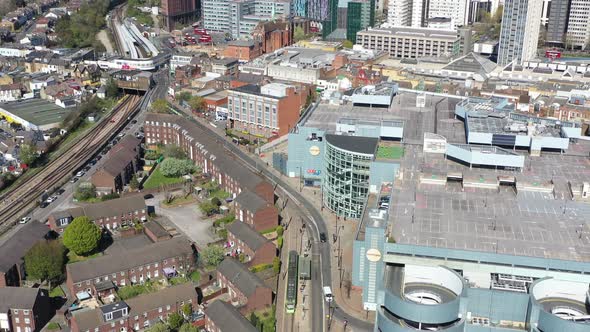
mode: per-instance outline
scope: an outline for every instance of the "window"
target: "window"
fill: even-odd
[[[108,321],[113,319],[112,312],[107,312],[109,313],[105,313],[105,320]]]
[[[17,316],[15,319],[15,323],[18,323],[16,324],[20,323],[20,320]]]
[[[137,315],[135,315],[134,319],[137,321],[139,318],[139,316]]]
[[[158,310],[159,313],[163,312],[162,311],[162,307],[159,307]]]
[[[19,310],[18,309],[14,309],[13,312],[15,315],[19,313]]]
[[[25,324],[28,324],[26,325],[30,324],[30,319],[29,318],[25,318]]]

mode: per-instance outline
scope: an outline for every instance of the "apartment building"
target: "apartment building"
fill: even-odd
[[[242,305],[240,312],[244,314],[254,311],[269,308],[272,304],[273,292],[264,282],[244,265],[233,258],[228,257],[217,267],[217,281],[219,286],[227,289],[233,303],[238,303]]]
[[[70,325],[72,332],[85,332],[89,331],[100,332],[123,331],[136,331],[145,330],[156,323],[167,320],[168,316],[174,313],[182,312],[183,305],[190,304],[193,309],[197,307],[198,303],[198,297],[196,289],[191,283],[183,284],[165,288],[157,292],[145,294],[123,301],[114,302],[97,308],[87,308],[81,309],[71,312],[70,317]]]
[[[402,26],[418,28],[427,26],[428,20],[434,18],[451,18],[454,27],[458,27],[467,25],[469,18],[469,10],[470,0],[389,0],[388,15],[387,22],[390,27]]]
[[[571,0],[569,12],[569,16],[567,29],[566,40],[567,46],[572,45],[576,48],[585,50],[590,48],[590,1],[584,0]]]
[[[250,38],[252,32],[259,23],[265,21],[271,21],[280,18],[285,18],[290,16],[291,5],[290,1],[286,0],[273,1],[269,0],[203,0],[203,20],[205,29],[212,31],[230,33],[233,39],[246,39]]]
[[[242,131],[248,132],[254,135],[260,135],[268,138],[274,136],[282,136],[288,133],[291,128],[293,128],[298,121],[300,112],[302,106],[301,99],[295,86],[279,83],[271,83],[261,87],[254,85],[247,85],[228,90],[229,127]]]
[[[0,330],[4,332],[36,332],[42,329],[53,314],[49,297],[47,291],[39,288],[9,287],[0,288]]]
[[[205,329],[209,332],[234,332],[238,331],[243,332],[257,332],[258,330],[243,316],[240,313],[234,306],[226,302],[220,300],[216,300],[209,304],[205,311]]]
[[[245,261],[251,266],[262,264],[271,264],[276,256],[276,248],[273,243],[251,227],[242,222],[238,222],[236,221],[226,227],[228,233],[227,238],[227,242],[229,246],[230,254],[234,256],[242,254],[245,256]]]
[[[145,282],[149,279],[156,279],[179,273],[186,273],[194,267],[194,258],[192,246],[187,239],[179,237],[129,250],[121,250],[92,259],[67,265],[66,270],[67,279],[66,284],[71,294],[76,294],[80,292],[86,292],[92,295],[97,295],[96,284],[106,281],[111,281],[116,287]]]
[[[111,230],[115,230],[120,227],[129,224],[133,225],[134,222],[147,220],[147,208],[144,198],[140,195],[134,195],[93,204],[72,208],[65,210],[52,212],[48,218],[48,223],[51,229],[61,234],[64,230],[76,217],[85,216],[99,226]]]
[[[535,58],[537,50],[540,27],[541,23],[542,1],[538,0],[505,0],[501,29],[498,56],[498,64],[503,65],[507,65],[511,63],[521,66],[524,62]]]
[[[368,49],[377,50],[388,52],[391,57],[398,58],[442,57],[449,57],[458,54],[460,50],[460,38],[454,30],[442,30],[423,28],[396,27],[392,28],[369,29],[357,32],[357,39],[356,43]]]
[[[563,45],[564,41],[565,34],[568,28],[568,20],[571,0],[552,0],[550,3],[549,17],[547,24],[546,44],[558,46]]]
[[[167,114],[155,114],[151,113],[146,115],[144,130],[147,144],[174,144],[181,147],[195,164],[202,168],[203,172],[209,175],[211,179],[219,184],[220,188],[230,193],[234,199],[243,191],[250,191],[270,203],[274,204],[274,191],[273,186],[259,175],[250,170],[232,156],[227,154],[221,142],[209,136],[196,124],[180,116]]]
[[[163,18],[163,26],[169,31],[174,30],[177,24],[183,25],[189,23],[191,23],[198,18],[201,2],[197,0],[161,0],[160,7],[160,13]]]
[[[131,135],[127,135],[111,149],[106,157],[106,162],[96,170],[96,171],[91,177],[91,182],[96,188],[99,195],[123,191],[124,188],[131,180],[136,171],[139,170],[141,148],[140,146],[141,140]]]

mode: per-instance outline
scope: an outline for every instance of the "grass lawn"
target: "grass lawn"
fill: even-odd
[[[143,187],[145,189],[152,189],[160,187],[160,185],[167,185],[179,183],[183,182],[183,177],[165,177],[160,171],[158,165],[157,167],[144,184]]]
[[[49,330],[57,330],[61,328],[59,324],[60,323],[54,322],[49,322],[51,323],[47,324],[46,329]]]
[[[258,324],[257,324],[256,328],[261,331],[275,331],[276,319],[276,312],[274,304],[271,310],[259,311],[254,313],[257,317]],[[252,318],[250,314],[247,318],[250,319]]]
[[[194,270],[189,276],[192,282],[197,283],[199,283],[201,277],[200,274],[198,270]]]
[[[135,297],[139,295],[153,292],[157,291],[157,287],[151,282],[147,282],[143,284],[132,285],[121,287],[117,292],[118,296],[123,300]]]
[[[80,256],[76,254],[72,251],[69,251],[67,255],[69,264],[82,261],[96,257],[100,255],[102,254],[100,252],[94,253],[88,256]]]
[[[178,196],[180,197],[175,197],[169,204],[165,202],[162,202],[163,205],[168,206],[172,206],[182,204],[192,203],[196,202],[196,200],[193,196],[189,195],[188,197]]]
[[[223,201],[227,198],[230,197],[230,193],[227,192],[221,189],[217,189],[215,190],[214,190],[209,193],[209,197],[212,198],[216,197],[222,201]]]
[[[174,277],[168,280],[169,284],[173,286],[186,283],[189,282],[189,279],[185,277],[177,276],[178,277]]]
[[[395,146],[379,146],[378,149],[377,154],[377,158],[390,159],[399,159],[404,156],[404,149],[403,147]]]
[[[65,297],[65,293],[64,293],[62,288],[59,286],[58,286],[49,291],[49,296],[52,297]]]

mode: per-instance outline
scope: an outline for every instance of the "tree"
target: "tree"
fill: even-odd
[[[136,174],[134,174],[131,179],[129,183],[129,187],[133,190],[137,190],[139,188],[139,184],[140,185]]]
[[[187,102],[192,98],[192,94],[191,93],[187,91],[182,91],[184,92],[181,92],[176,95],[176,99],[180,101],[183,101]]]
[[[185,303],[182,307],[182,312],[185,317],[190,317],[193,311],[191,303]]]
[[[281,247],[282,249],[283,243],[283,237],[281,236],[280,235],[277,239],[277,245],[280,251]]]
[[[175,312],[171,314],[170,314],[167,321],[170,328],[171,329],[176,331],[177,330],[181,327],[184,322],[184,318],[179,314]]]
[[[277,275],[280,272],[281,264],[280,258],[278,257],[274,257],[273,260],[273,270]]]
[[[218,197],[214,197],[211,199],[211,203],[216,206],[218,207],[222,204],[219,198]]]
[[[223,261],[225,254],[224,250],[221,246],[217,245],[211,245],[204,248],[200,253],[201,258],[202,258],[206,265],[215,267],[219,265]]]
[[[181,147],[177,145],[173,144],[170,144],[165,146],[164,152],[164,156],[167,158],[186,159],[187,159],[187,155]]]
[[[276,232],[278,236],[282,236],[284,232],[284,230],[283,226],[280,225],[276,227]]]
[[[189,323],[185,323],[180,327],[179,332],[198,332],[198,330],[196,327]]]
[[[115,98],[118,96],[119,92],[118,86],[114,79],[111,77],[110,77],[107,82],[105,86],[105,92],[107,97],[110,98]]]
[[[25,164],[30,165],[35,161],[38,156],[36,151],[34,147],[28,144],[24,144],[20,146],[19,157],[20,157],[20,161]]]
[[[82,216],[74,219],[70,225],[65,230],[63,236],[63,244],[77,255],[86,255],[97,249],[101,238],[101,229],[86,216]]]
[[[207,216],[211,216],[212,215],[216,212],[218,207],[209,201],[205,201],[200,204],[199,205],[200,210]]]
[[[74,198],[79,201],[85,201],[96,197],[97,193],[96,192],[96,188],[92,183],[88,182],[83,182],[78,185],[74,194]]]
[[[252,312],[249,319],[251,324],[256,327],[257,327],[259,323],[259,319],[255,312]]]
[[[192,161],[187,159],[167,158],[159,166],[160,172],[166,177],[177,177],[189,174],[195,170],[195,166]]]
[[[305,32],[304,31],[302,27],[299,26],[295,28],[293,37],[295,42],[298,42],[306,38]]]
[[[153,101],[150,107],[150,110],[155,113],[169,113],[168,102],[164,99],[158,99],[154,101]]]
[[[170,331],[169,327],[165,324],[161,322],[159,322],[157,323],[151,327],[150,327],[148,331],[151,332],[168,332]]]
[[[351,49],[353,47],[354,43],[352,41],[346,40],[342,43],[342,47],[344,48]]]
[[[24,257],[25,264],[25,268],[27,275],[30,279],[53,282],[59,282],[63,277],[63,273],[65,265],[65,259],[66,249],[60,241],[56,240],[41,240],[32,246]]]
[[[206,104],[203,98],[199,96],[193,96],[188,102],[189,105],[193,111],[201,112],[202,111],[206,108]]]

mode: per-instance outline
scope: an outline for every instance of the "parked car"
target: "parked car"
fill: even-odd
[[[78,181],[80,179],[77,177],[73,177],[70,181],[70,183],[74,183]]]
[[[92,166],[86,166],[86,168],[85,166],[83,170],[86,172],[90,171],[91,167]]]
[[[43,202],[40,204],[40,208],[45,208],[50,205],[48,204],[50,203],[44,202]]]
[[[327,235],[323,232],[321,233],[320,234],[320,240],[322,243],[326,242],[327,237],[325,236]]]
[[[57,196],[58,195],[62,195],[65,191],[65,189],[61,188],[60,189],[56,191]]]
[[[85,172],[83,171],[78,171],[80,172],[76,173],[76,177],[80,177],[84,176]]]
[[[19,220],[19,224],[25,224],[31,220],[31,217],[24,217]]]

